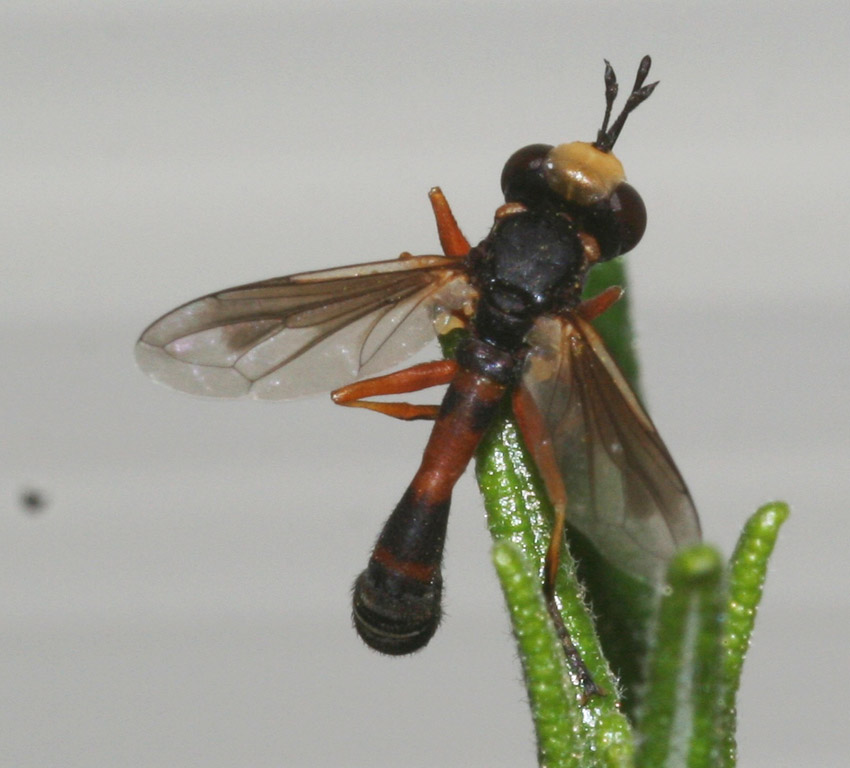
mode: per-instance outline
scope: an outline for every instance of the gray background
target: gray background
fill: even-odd
[[[778,546],[740,699],[742,766],[844,766],[848,744],[847,455],[850,448],[847,231],[849,19],[844,3],[528,2],[378,2],[46,3],[5,0],[0,15],[0,274],[2,442],[0,465],[0,763],[4,766],[334,766],[533,765],[531,730],[476,489],[467,476],[456,492],[446,557],[447,618],[429,648],[413,658],[390,661],[364,649],[349,627],[349,585],[416,464],[429,428],[335,408],[323,397],[285,404],[205,401],[156,387],[134,368],[131,347],[142,327],[169,308],[210,290],[295,271],[437,249],[426,191],[440,183],[471,240],[484,235],[499,199],[498,176],[508,154],[527,143],[593,139],[602,113],[602,58],[608,57],[628,84],[641,55],[651,51],[660,88],[629,123],[616,150],[651,212],[647,236],[629,259],[649,406],[698,501],[707,538],[729,550],[745,517],[763,500],[786,498],[794,511]],[[30,486],[44,491],[50,506],[27,515],[17,497]]]

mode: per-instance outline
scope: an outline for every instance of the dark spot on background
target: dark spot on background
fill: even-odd
[[[36,514],[43,511],[47,505],[47,500],[43,492],[37,489],[30,488],[22,491],[19,496],[19,502],[23,511],[30,514]]]

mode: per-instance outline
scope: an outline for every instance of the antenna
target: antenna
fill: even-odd
[[[613,104],[618,92],[618,85],[616,75],[610,63],[605,59],[605,91],[606,107],[602,126],[598,132],[594,146],[604,152],[610,152],[615,144],[628,116],[634,109],[651,95],[659,81],[643,86],[651,66],[651,57],[647,54],[641,60],[632,90],[620,114],[609,129],[608,124]]]

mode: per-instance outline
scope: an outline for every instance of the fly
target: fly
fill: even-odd
[[[590,322],[619,298],[620,288],[610,288],[584,303],[580,296],[589,268],[634,249],[645,231],[647,210],[612,150],[629,114],[652,93],[657,83],[644,85],[651,63],[648,55],[641,61],[634,85],[618,118],[609,122],[618,87],[613,68],[605,62],[605,117],[594,142],[526,145],[509,158],[500,177],[505,203],[497,209],[490,233],[473,248],[464,237],[440,189],[429,192],[443,254],[412,256],[272,279],[212,293],[173,310],[145,329],[136,346],[137,364],[154,379],[176,389],[209,396],[285,399],[331,389],[335,403],[374,410],[403,420],[430,419],[435,422],[418,471],[385,524],[353,594],[353,617],[358,634],[374,649],[387,654],[407,654],[427,645],[441,618],[441,563],[452,491],[503,400],[507,397],[555,509],[555,524],[546,564],[545,589],[551,601],[566,519],[592,541],[603,556],[631,575],[650,580],[677,549],[700,538],[699,524],[689,492],[661,438]],[[402,361],[435,336],[435,327],[455,325],[468,330],[453,359],[422,364],[381,376],[375,375]],[[440,406],[372,400],[375,396],[403,394],[442,384],[449,385]]]

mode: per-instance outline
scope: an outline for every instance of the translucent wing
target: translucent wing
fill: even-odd
[[[155,380],[182,391],[210,396],[235,397],[248,394],[258,399],[284,399],[333,389],[359,377],[373,374],[403,360],[435,336],[432,320],[436,306],[452,309],[462,305],[467,284],[458,259],[435,256],[419,256],[300,274],[254,283],[211,294],[188,303],[163,316],[145,330],[136,345],[137,364]]]
[[[608,560],[632,575],[653,579],[678,548],[699,541],[700,531],[696,510],[686,486],[660,436],[592,326],[576,314],[563,318],[541,318],[527,339],[533,345],[525,364],[522,385],[527,388],[541,413],[567,490],[567,520],[585,534]]]

